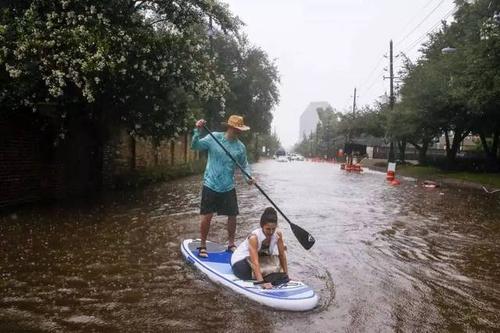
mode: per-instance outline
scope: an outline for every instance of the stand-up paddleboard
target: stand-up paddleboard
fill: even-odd
[[[182,253],[188,262],[204,273],[213,281],[228,287],[234,291],[264,305],[277,309],[293,311],[305,311],[313,309],[318,304],[318,297],[312,288],[299,281],[291,281],[285,284],[269,289],[263,289],[261,286],[253,284],[254,280],[247,281],[238,279],[233,273],[230,263],[232,253],[227,251],[225,246],[213,242],[207,241],[207,246],[208,258],[203,258],[199,257],[197,248],[200,244],[198,240],[187,239],[182,242],[181,247]]]

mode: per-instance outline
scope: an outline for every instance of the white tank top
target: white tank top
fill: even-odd
[[[245,259],[250,256],[249,249],[249,244],[248,239],[252,234],[257,236],[258,244],[258,251],[260,251],[262,246],[262,242],[267,238],[260,227],[251,232],[251,235],[249,236],[240,244],[232,255],[231,261],[231,265],[241,260]],[[269,255],[278,255],[277,242],[279,238],[276,232],[272,235],[269,247]]]

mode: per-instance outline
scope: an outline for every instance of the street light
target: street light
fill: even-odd
[[[441,50],[442,54],[451,54],[456,52],[457,50],[456,48],[450,47],[446,47]]]

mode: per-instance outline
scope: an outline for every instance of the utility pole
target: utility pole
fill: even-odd
[[[394,82],[393,61],[393,42],[394,41],[390,40],[390,68],[389,66],[390,74],[390,89],[389,104],[391,113],[392,113],[394,106],[395,101],[394,94],[394,86],[393,88]],[[388,162],[395,162],[394,149],[392,134],[391,133],[390,142],[390,146],[389,151]]]
[[[355,86],[354,91],[353,107],[353,119],[355,118],[356,106],[356,88]]]
[[[351,127],[348,132],[346,140],[346,153],[345,151],[346,161],[347,165],[352,165],[353,161],[352,141],[352,133],[354,125],[355,116],[356,110],[356,103],[357,91],[355,86],[354,90],[353,103],[352,113],[353,111],[353,116],[352,120]]]
[[[391,110],[393,109],[394,105],[394,81],[393,62],[393,42],[391,39],[390,44],[390,106]]]

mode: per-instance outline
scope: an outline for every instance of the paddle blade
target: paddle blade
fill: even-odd
[[[308,250],[314,245],[315,241],[314,237],[309,233],[297,225],[294,224],[290,222],[290,226],[293,232],[297,239],[303,247],[307,250]]]

